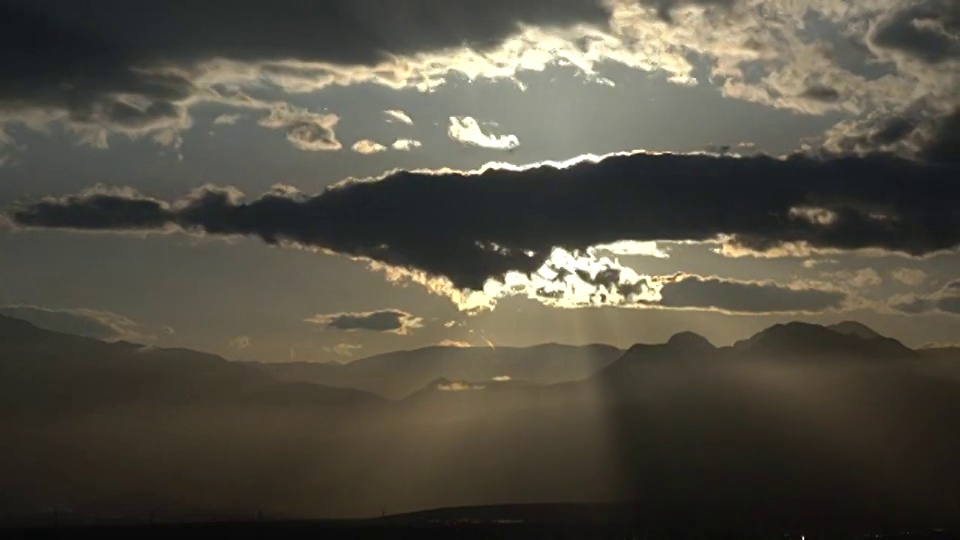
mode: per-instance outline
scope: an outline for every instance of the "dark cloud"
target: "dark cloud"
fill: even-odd
[[[892,117],[883,122],[879,129],[869,136],[870,142],[876,145],[889,145],[900,141],[912,133],[917,127],[917,121],[913,119],[902,117]]]
[[[307,322],[317,324],[325,328],[346,331],[363,330],[394,333],[404,336],[414,329],[422,326],[422,319],[414,316],[407,312],[394,309],[354,313],[317,314],[305,320]]]
[[[896,311],[912,315],[924,313],[932,311],[936,309],[936,302],[928,298],[911,296],[912,297],[898,299],[891,303],[891,307]]]
[[[182,102],[198,91],[185,73],[174,71],[147,71],[132,69],[140,66],[142,59],[137,57],[135,50],[83,23],[83,13],[71,13],[84,8],[85,4],[56,3],[67,15],[57,15],[45,9],[40,3],[0,0],[0,47],[3,63],[0,73],[0,116],[31,122],[43,121],[53,116],[64,119],[76,130],[110,130],[135,135],[141,132],[171,127],[184,127],[189,121]],[[91,141],[102,146],[103,141]]]
[[[768,250],[800,245],[841,250],[872,248],[918,256],[960,245],[960,185],[956,166],[928,165],[881,155],[825,160],[796,156],[784,160],[760,155],[744,158],[691,155],[616,155],[597,162],[583,161],[563,169],[545,165],[526,169],[488,169],[480,173],[397,171],[377,180],[344,183],[311,197],[287,188],[277,188],[252,201],[243,201],[235,190],[207,187],[172,205],[129,191],[108,193],[103,190],[28,204],[11,212],[12,221],[22,226],[98,230],[117,230],[174,227],[207,234],[256,236],[270,243],[292,242],[447,278],[458,288],[480,289],[488,278],[498,278],[513,270],[529,273],[541,267],[555,247],[575,250],[622,240],[709,241],[725,235],[733,248]]]
[[[83,2],[63,2],[59,0],[0,0],[0,48],[4,62],[0,74],[0,110],[31,106],[66,110],[72,120],[139,125],[181,114],[177,104],[197,93],[190,75],[198,63],[216,58],[244,61],[298,60],[350,65],[373,65],[392,56],[466,45],[482,50],[517,32],[522,23],[546,26],[582,23],[603,25],[610,13],[594,0],[327,0],[319,3],[305,0],[237,0],[137,2],[118,0],[91,0]],[[136,95],[136,103],[124,102],[119,95]]]
[[[173,222],[175,214],[165,202],[143,196],[134,190],[102,188],[93,188],[76,195],[67,196],[55,201],[41,202],[20,215],[25,221],[51,228],[71,228],[93,230],[154,230],[163,228]]]
[[[838,132],[833,138],[831,144],[835,150],[843,152],[866,152],[882,150],[899,152],[924,161],[944,163],[960,163],[960,106],[955,106],[943,112],[937,113],[909,108],[897,115],[885,118],[874,118],[855,125],[850,130]]]
[[[315,2],[308,0],[283,0],[272,2],[257,0],[215,0],[199,3],[188,0],[179,0],[133,5],[122,0],[90,0],[82,4],[83,23],[77,24],[78,10],[66,8],[57,0],[30,0],[29,6],[53,14],[67,27],[79,27],[95,35],[107,36],[113,44],[124,44],[142,58],[162,60],[195,60],[219,56],[239,60],[268,60],[282,58],[350,64],[374,64],[390,54],[408,54],[464,45],[480,48],[494,45],[517,31],[521,23],[546,26],[585,23],[604,24],[610,15],[598,0],[334,0]]]
[[[960,106],[950,114],[937,120],[931,128],[932,133],[921,150],[921,155],[926,159],[936,162],[955,163],[960,164]]]
[[[820,85],[815,85],[807,88],[801,93],[801,97],[820,102],[831,103],[838,101],[841,97],[839,92],[835,89],[831,87]]]
[[[917,2],[902,10],[895,12],[874,28],[871,37],[872,44],[880,48],[899,51],[930,64],[937,64],[948,60],[960,58],[960,8],[955,0],[928,0]]]
[[[749,313],[794,312],[820,312],[843,307],[847,298],[847,294],[837,291],[806,287],[792,288],[769,282],[756,282],[727,280],[715,277],[704,277],[686,275],[665,283],[661,291],[662,299],[658,305],[670,308],[683,308],[712,309],[726,312]]]

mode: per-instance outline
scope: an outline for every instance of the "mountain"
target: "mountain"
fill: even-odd
[[[376,396],[359,391],[323,387],[318,385],[296,385],[277,381],[252,366],[226,360],[218,356],[186,349],[150,347],[121,341],[112,343],[43,329],[21,320],[0,315],[0,404],[7,406],[32,407],[48,410],[75,410],[86,407],[113,407],[125,403],[173,404],[212,401],[257,399],[261,403],[270,395],[287,402],[292,394],[309,401],[334,403],[376,401]]]
[[[701,352],[714,350],[716,348],[706,338],[693,332],[686,331],[675,334],[668,340],[667,344],[677,348],[680,350],[690,352],[699,351]]]
[[[867,340],[881,338],[885,337],[863,324],[855,321],[844,321],[842,322],[827,326],[827,328],[836,332],[846,335],[853,335]]]
[[[871,359],[912,358],[916,353],[895,339],[879,336],[865,326],[857,324],[841,324],[838,330],[820,325],[797,322],[783,324],[777,324],[758,333],[748,339],[736,342],[733,347],[738,354],[757,357],[768,357],[822,359],[832,358]]]
[[[622,386],[622,391],[632,395],[635,389],[632,385],[632,378],[637,376],[640,372],[654,366],[665,364],[684,364],[718,357],[720,349],[715,348],[706,338],[692,332],[682,332],[674,335],[665,343],[659,344],[636,344],[631,347],[617,360],[598,372],[594,379],[609,381],[611,385],[618,387]]]
[[[2,315],[0,316],[0,342],[7,344],[23,343],[37,340],[48,335],[43,330],[28,322],[18,319]]]
[[[681,333],[661,344],[638,344],[623,352],[600,347],[601,360],[576,347],[548,346],[503,350],[407,351],[363,361],[341,380],[394,391],[415,386],[403,399],[386,400],[357,389],[278,380],[262,367],[191,351],[104,342],[41,330],[20,321],[0,319],[0,503],[0,515],[14,510],[40,515],[55,506],[79,520],[82,513],[141,518],[150,511],[183,515],[199,508],[211,513],[313,518],[380,515],[430,508],[504,504],[623,502],[633,521],[740,528],[757,526],[778,533],[824,525],[880,529],[960,524],[960,437],[952,422],[960,413],[960,362],[930,360],[885,337],[867,339],[816,325],[790,324],[773,326],[732,347],[715,347],[697,334]],[[602,365],[578,380],[562,380],[574,371]],[[443,376],[446,368],[468,376]]]
[[[538,384],[551,384],[582,379],[589,377],[619,357],[623,351],[608,345],[573,346],[553,344],[545,344],[525,348],[509,347],[429,347],[415,350],[391,352],[360,359],[346,364],[290,363],[263,363],[258,365],[263,371],[280,380],[308,382],[332,386],[352,387],[394,399],[399,399],[414,393],[436,379],[467,380],[475,382],[492,381],[496,378],[506,378]]]

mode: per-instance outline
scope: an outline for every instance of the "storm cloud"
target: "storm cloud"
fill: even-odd
[[[576,251],[624,240],[649,241],[720,241],[727,253],[875,249],[918,257],[960,245],[960,185],[955,180],[960,169],[945,165],[926,165],[881,155],[829,160],[791,158],[632,154],[583,161],[561,168],[549,164],[526,168],[490,168],[475,173],[397,171],[375,180],[343,182],[312,197],[282,185],[249,202],[234,188],[204,187],[171,204],[127,189],[97,189],[61,198],[48,198],[13,209],[10,219],[20,226],[105,231],[180,229],[201,234],[254,236],[272,244],[290,243],[325,250],[444,278],[457,288],[480,290],[488,279],[500,279],[511,271],[531,273],[543,265],[556,247]]]
[[[938,64],[950,59],[960,58],[960,12],[954,0],[920,0],[907,7],[892,13],[878,24],[870,37],[873,45],[877,47],[895,50],[930,64]]]
[[[960,60],[960,19],[953,0],[844,2],[829,1],[805,2],[754,0],[352,0],[263,2],[258,0],[144,3],[102,0],[73,3],[51,0],[0,0],[0,46],[5,52],[0,78],[0,126],[20,124],[36,129],[58,122],[86,143],[104,148],[112,134],[151,138],[163,145],[179,146],[182,132],[192,126],[190,111],[198,102],[269,111],[274,104],[250,99],[244,91],[314,92],[330,86],[373,83],[393,88],[434,89],[455,72],[470,80],[514,78],[521,70],[544,70],[548,65],[570,65],[591,80],[600,81],[598,66],[611,62],[645,72],[659,71],[676,84],[692,84],[703,80],[690,58],[710,58],[709,78],[724,96],[809,114],[844,111],[860,122],[869,113],[885,119],[898,116],[922,95],[924,112],[940,115],[958,103],[957,64]],[[287,131],[291,143],[308,150],[338,149],[330,123],[316,118]],[[885,65],[894,71],[882,77],[868,76],[828,51],[852,41],[866,45],[855,47],[856,65]]]
[[[521,25],[565,26],[580,23],[605,25],[610,14],[599,1],[583,0],[526,1],[494,0],[431,0],[425,1],[335,0],[318,3],[290,0],[277,2],[212,0],[199,4],[185,0],[135,5],[115,0],[91,0],[78,6],[53,0],[5,0],[0,3],[0,28],[5,51],[10,62],[0,77],[20,84],[2,86],[6,91],[23,93],[29,88],[43,88],[53,95],[58,82],[75,78],[89,89],[130,87],[140,81],[128,68],[171,64],[188,65],[212,58],[246,61],[293,59],[309,62],[374,65],[388,57],[467,45],[482,50],[517,32]]]
[[[900,149],[920,160],[937,163],[960,163],[960,105],[951,111],[936,115],[909,113],[842,127],[829,134],[828,146],[839,152],[861,152],[879,149],[888,150]]]
[[[253,70],[283,78],[293,65],[375,66],[395,57],[461,47],[483,51],[519,32],[523,24],[548,27],[580,24],[605,25],[611,14],[599,1],[569,0],[518,2],[507,0],[439,0],[417,1],[362,0],[302,1],[214,0],[200,4],[184,0],[156,3],[131,3],[114,0],[93,0],[80,4],[46,0],[0,0],[0,49],[4,50],[0,85],[0,119],[36,124],[58,119],[103,144],[109,132],[122,132],[131,136],[166,129],[176,131],[190,124],[186,110],[192,101],[221,99],[217,85],[226,73]]]

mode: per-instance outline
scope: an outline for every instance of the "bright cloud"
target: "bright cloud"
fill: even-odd
[[[362,139],[353,144],[351,148],[354,152],[367,155],[383,152],[387,150],[387,147],[374,141],[366,139]]]
[[[397,139],[391,146],[394,150],[401,151],[410,151],[417,148],[421,147],[422,145],[421,141],[410,139]]]
[[[300,150],[311,151],[334,151],[343,148],[333,130],[339,120],[338,115],[316,113],[284,103],[280,103],[271,107],[269,115],[263,118],[258,122],[261,126],[285,131],[288,141]]]
[[[393,109],[383,110],[384,115],[386,115],[388,122],[394,121],[409,125],[413,125],[413,121],[409,115],[405,112],[401,110]]]
[[[496,135],[484,133],[479,124],[474,118],[467,116],[453,116],[449,118],[448,137],[464,145],[499,150],[511,150],[517,148],[520,144],[519,139],[514,135]]]

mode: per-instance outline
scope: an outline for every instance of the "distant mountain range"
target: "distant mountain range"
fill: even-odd
[[[433,347],[375,355],[344,364],[299,362],[254,364],[277,379],[356,388],[397,400],[419,391],[436,379],[492,384],[509,380],[540,385],[547,385],[586,379],[617,363],[637,357],[672,359],[756,357],[773,356],[780,358],[902,359],[950,354],[942,349],[912,350],[896,340],[882,336],[861,323],[846,321],[829,327],[803,323],[778,324],[730,347],[716,348],[705,338],[691,332],[679,332],[663,344],[638,344],[625,351],[604,344],[578,346],[547,344],[523,348],[509,347]]]
[[[174,520],[202,514],[222,516],[264,511],[275,517],[369,515],[449,506],[518,503],[625,502],[671,520],[780,525],[824,521],[877,525],[960,523],[960,434],[954,425],[960,416],[960,355],[956,349],[911,349],[854,321],[827,327],[801,323],[778,324],[729,347],[716,347],[703,337],[685,331],[660,344],[637,344],[624,351],[604,345],[466,349],[437,347],[379,355],[344,365],[242,363],[195,351],[106,342],[41,329],[23,321],[0,317],[0,514],[41,516],[56,506],[60,516],[150,516]]]
[[[336,388],[279,381],[253,366],[226,360],[218,356],[186,349],[150,347],[121,341],[112,343],[42,329],[20,320],[0,315],[0,406],[64,412],[92,407],[115,407],[130,403],[168,403],[172,401],[256,401],[260,403],[274,399],[279,403],[297,401],[336,404],[348,404],[380,400],[377,396],[349,388]]]
[[[553,344],[545,344],[525,348],[507,347],[454,347],[438,346],[376,355],[344,364],[299,362],[293,363],[262,363],[257,366],[279,380],[308,382],[327,385],[352,387],[379,394],[387,398],[399,399],[416,392],[435,379],[483,381],[506,380],[525,381],[536,384],[550,384],[587,378],[620,357],[624,351],[609,345],[574,346]]]

